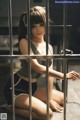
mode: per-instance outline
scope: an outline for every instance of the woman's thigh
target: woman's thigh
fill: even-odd
[[[52,96],[49,92],[48,95],[49,93],[48,97],[52,99],[58,103],[59,104],[64,104],[64,93],[61,92],[57,90],[53,89],[52,90]],[[46,101],[46,97],[47,99],[46,95],[47,97],[46,88],[44,87],[38,87],[38,89],[34,95],[35,97],[43,101]]]
[[[32,96],[31,99],[32,103],[31,101],[32,105],[31,103],[32,109],[32,111],[36,114],[41,118],[43,119],[44,117],[44,120],[46,120],[46,114],[47,116],[46,110],[47,112],[46,108],[47,108],[45,103],[38,99]],[[22,95],[17,96],[15,100],[15,106],[21,109],[21,108],[24,109],[29,110],[30,107],[29,102],[29,95],[25,94],[20,94]],[[52,116],[53,114],[52,110],[50,108],[49,110],[49,115]]]
[[[47,97],[45,96],[47,95],[46,91],[46,87],[38,87],[37,91],[32,95],[38,99],[40,99],[40,100],[45,102]]]
[[[58,103],[59,104],[64,104],[64,93],[57,90],[53,89],[52,94],[52,99]]]

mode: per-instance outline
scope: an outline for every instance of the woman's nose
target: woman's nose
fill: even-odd
[[[37,32],[41,31],[40,30],[40,27],[37,27]]]

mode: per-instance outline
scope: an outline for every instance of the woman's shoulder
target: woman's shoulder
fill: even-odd
[[[28,44],[28,40],[26,38],[22,38],[20,41],[20,44]]]
[[[28,41],[24,38],[22,38],[19,43],[19,47],[21,52],[23,53],[29,48],[28,47]],[[24,51],[24,52],[23,52],[23,51]]]

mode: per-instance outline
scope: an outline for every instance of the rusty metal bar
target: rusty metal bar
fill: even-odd
[[[55,60],[59,59],[63,59],[61,60],[65,59],[69,60],[67,59],[80,59],[80,54],[71,54],[73,55],[69,54],[64,55],[66,56],[58,54],[53,54],[55,55],[46,55],[48,56],[44,55],[11,55],[13,56],[9,55],[0,55],[0,58],[10,59],[13,58],[18,58],[19,56],[19,59],[25,59],[25,57],[26,57],[30,59],[47,59],[45,58],[50,59],[55,59],[53,60],[57,59]]]
[[[46,37],[45,35],[46,41],[46,57],[48,54],[48,50],[49,44],[48,46],[49,42],[49,0],[46,0]],[[49,68],[49,62],[47,58],[46,59],[46,92],[47,98],[46,96],[47,101],[46,99],[47,109],[47,120],[49,120],[49,116],[50,118],[49,113],[49,93],[48,95],[49,91],[49,80],[48,82],[49,75],[49,71],[48,66]]]
[[[10,60],[11,64],[10,62],[11,67],[10,65],[11,71],[11,77],[12,91],[12,102],[13,108],[12,106],[13,114],[13,120],[15,120],[15,102],[14,93],[15,95],[14,90],[14,81],[13,68],[13,57],[12,59],[13,51],[13,46],[12,33],[12,0],[9,0],[9,29],[10,43],[10,56],[8,56],[12,58]]]
[[[66,17],[67,13],[66,15],[67,11],[67,4],[63,4],[63,26],[64,24],[63,31],[63,45],[64,57],[66,55],[66,51],[64,50],[66,50],[66,46],[67,34],[66,35],[67,31],[66,29],[66,25],[67,15]],[[67,85],[67,78],[66,77],[67,69],[66,64],[67,66],[67,60],[65,59],[63,59],[63,65],[64,79],[64,120],[66,120],[66,100],[67,88],[66,89]]]
[[[26,9],[27,13],[27,26],[28,24],[27,28],[28,42],[29,43],[28,46],[28,56],[29,56],[30,54],[31,42],[31,32],[30,27],[31,29],[30,24],[30,2],[32,1],[28,0],[27,1],[27,11]],[[29,65],[28,63],[29,68],[28,72],[29,76],[29,102],[30,108],[29,106],[30,115],[29,113],[30,117],[29,115],[30,119],[31,120],[32,120],[32,99],[31,101],[32,95],[32,89],[31,76],[31,58],[29,57],[28,58],[28,61]]]

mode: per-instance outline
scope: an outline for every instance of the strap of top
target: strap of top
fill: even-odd
[[[40,54],[38,50],[37,50],[35,46],[31,41],[31,47],[33,51],[34,54]]]
[[[35,46],[31,41],[31,47],[33,51],[34,54],[40,54],[38,50],[37,50]],[[46,65],[46,60],[41,60],[43,61],[39,61],[39,63],[43,63],[41,64]],[[52,61],[53,60],[49,59],[49,67],[51,65]]]

